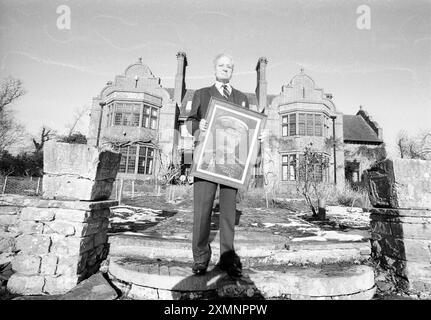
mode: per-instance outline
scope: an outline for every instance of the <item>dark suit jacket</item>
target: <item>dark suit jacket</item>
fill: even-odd
[[[214,84],[210,87],[206,87],[195,91],[193,98],[191,110],[189,115],[187,119],[187,127],[190,133],[194,136],[196,132],[199,128],[199,123],[201,119],[204,119],[206,114],[211,96],[219,99],[226,100],[220,93]],[[245,108],[249,109],[249,103],[246,95],[232,87],[232,91],[229,97],[229,102],[233,103]]]

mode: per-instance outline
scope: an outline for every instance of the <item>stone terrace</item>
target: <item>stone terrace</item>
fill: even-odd
[[[192,299],[232,297],[236,298],[297,299],[371,299],[375,293],[374,274],[373,269],[365,265],[370,257],[371,250],[368,231],[364,230],[369,222],[368,214],[358,210],[354,213],[361,218],[358,228],[341,228],[342,222],[317,224],[307,221],[302,214],[291,212],[285,209],[241,208],[237,213],[235,245],[243,263],[244,275],[241,279],[233,280],[215,266],[219,256],[218,213],[214,211],[212,221],[211,243],[213,255],[207,276],[197,277],[191,273],[192,254],[191,249],[192,212],[190,208],[179,209],[177,213],[153,209],[122,206],[112,208],[111,231],[109,238],[110,248],[108,273],[114,284],[123,291],[125,298],[136,299]],[[337,213],[334,206],[333,216],[337,217]]]

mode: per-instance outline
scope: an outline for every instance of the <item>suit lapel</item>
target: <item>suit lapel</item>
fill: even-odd
[[[215,85],[214,85],[210,87],[210,95],[213,97],[221,99],[225,100],[224,99],[224,98],[220,93],[216,87]]]
[[[232,88],[231,93],[229,97],[229,100],[227,101],[233,102],[231,103],[237,104],[236,101],[236,96],[235,91],[233,87],[230,88]]]

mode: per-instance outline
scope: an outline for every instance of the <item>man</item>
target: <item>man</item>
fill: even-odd
[[[193,257],[194,261],[192,270],[197,276],[206,273],[211,256],[211,249],[209,242],[211,215],[215,195],[218,186],[220,187],[219,194],[220,216],[219,226],[220,232],[220,260],[218,265],[231,276],[238,277],[242,275],[242,266],[240,261],[234,250],[234,232],[236,209],[236,201],[237,189],[195,177],[194,180],[194,212],[192,245]],[[200,89],[195,92],[192,103],[191,111],[188,119],[191,123],[191,133],[197,139],[199,133],[198,129],[203,132],[207,129],[207,122],[204,118],[206,114],[211,97],[225,100],[248,109],[249,105],[247,97],[241,92],[233,88],[229,83],[231,79],[234,67],[233,60],[231,56],[224,54],[218,54],[214,60],[215,76],[216,80],[213,86]]]

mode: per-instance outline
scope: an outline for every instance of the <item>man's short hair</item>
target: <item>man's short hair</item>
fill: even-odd
[[[213,62],[214,68],[215,68],[218,61],[221,57],[226,57],[230,59],[232,63],[232,66],[234,66],[234,64],[233,57],[231,55],[223,53],[218,54],[214,59]]]

